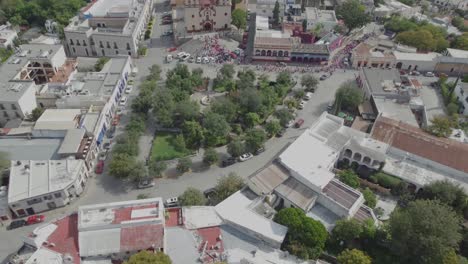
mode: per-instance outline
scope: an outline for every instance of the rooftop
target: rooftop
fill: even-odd
[[[382,116],[402,121],[409,124],[420,127],[417,120],[410,107],[409,103],[398,103],[396,99],[387,99],[383,97],[374,96],[374,101],[377,108],[378,112],[382,114]]]
[[[86,130],[81,128],[79,129],[71,129],[67,130],[66,134],[59,150],[58,151],[59,154],[62,154],[77,153],[81,144],[83,138],[86,132]]]
[[[397,60],[402,60],[406,61],[410,60],[419,61],[434,61],[440,54],[432,52],[426,53],[412,53],[396,51],[393,51],[393,54]]]
[[[312,208],[311,210],[306,213],[307,216],[313,218],[313,219],[321,222],[330,233],[333,228],[334,228],[336,221],[340,220],[342,218],[337,215],[331,211],[329,209],[318,203],[316,203]]]
[[[32,138],[34,139],[22,138],[0,138],[0,151],[7,153],[10,160],[19,160],[23,159],[28,160],[59,159],[57,152],[61,144],[62,140],[60,139]]]
[[[81,109],[46,109],[40,117],[36,122],[34,129],[37,130],[65,130],[74,129],[78,127],[80,121]]]
[[[49,194],[63,189],[75,182],[78,177],[80,172],[84,165],[84,160],[38,160],[34,161],[30,160],[22,160],[20,161],[11,161],[8,199],[10,204],[21,200],[46,194]]]
[[[274,163],[267,166],[258,172],[253,175],[249,180],[249,187],[255,192],[259,195],[271,193],[274,189],[286,180],[289,176],[289,172],[281,166]]]
[[[223,201],[219,204],[215,206],[215,210],[222,219],[229,223],[232,223],[245,229],[252,233],[254,233],[269,239],[278,243],[282,243],[287,233],[287,227],[278,224],[264,217],[249,208],[254,204],[256,199],[249,198],[245,192],[246,191],[238,191]],[[232,209],[236,207],[236,211]]]
[[[399,72],[395,69],[391,69],[363,68],[362,70],[366,80],[362,80],[367,82],[369,87],[373,93],[383,94],[384,93],[398,93],[397,84],[402,83]]]
[[[344,184],[337,180],[331,180],[323,190],[324,194],[332,199],[342,206],[347,209],[349,209],[357,202],[361,195],[359,192]]]
[[[296,206],[307,212],[311,207],[314,203],[318,196],[314,191],[297,180],[293,177],[291,177],[275,188],[275,192],[288,200]]]
[[[188,229],[196,229],[209,227],[218,226],[222,224],[222,220],[217,214],[213,206],[191,206],[189,207],[183,207],[183,214],[185,221],[185,227]]]
[[[325,44],[297,44],[292,47],[292,52],[305,53],[323,54],[328,55],[329,53],[328,46]]]
[[[194,238],[193,231],[185,229],[181,227],[173,227],[169,228],[166,228],[165,232],[166,238],[166,245],[165,252],[169,255],[171,259],[174,264],[190,264],[197,263],[200,256],[198,250],[198,246]]]
[[[306,7],[306,11],[305,9],[307,21],[310,22],[314,21],[315,22],[337,22],[337,19],[335,15],[335,11],[331,10],[324,10],[318,9],[314,7]]]
[[[438,138],[427,133],[417,127],[398,121],[384,117],[379,117],[375,123],[371,135],[375,139],[387,143],[393,147],[401,150],[433,161],[465,173],[468,173],[468,162],[466,162],[466,157],[468,157],[468,145],[450,139]]]
[[[460,58],[467,59],[468,57],[468,51],[457,49],[447,48],[448,55],[455,58]]]
[[[33,81],[25,80],[10,80],[12,81],[7,81],[0,83],[0,92],[1,96],[0,101],[5,102],[12,102],[12,103],[16,102],[25,95],[26,92],[34,92],[34,88],[35,86]],[[0,78],[2,77],[3,73],[1,65],[0,66]],[[6,76],[1,80],[9,80]]]

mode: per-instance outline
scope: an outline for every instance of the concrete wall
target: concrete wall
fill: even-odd
[[[37,107],[35,96],[36,86],[33,82],[32,84],[27,81],[22,84],[27,87],[23,95],[16,101],[6,100],[2,100],[2,96],[0,94],[0,103],[3,107],[3,109],[0,108],[0,125],[3,125],[10,120],[17,119],[23,119],[26,115],[31,113],[33,109]]]
[[[253,230],[247,229],[243,227],[236,224],[236,223],[225,220],[224,221],[230,226],[243,233],[247,235],[263,242],[273,247],[278,249],[281,247],[282,241],[281,242],[272,240],[265,237],[260,234],[257,233]]]
[[[437,63],[437,59],[432,60],[434,61],[429,61],[409,60],[396,60],[395,63],[395,69],[400,62],[402,64],[400,69],[404,70],[408,70],[408,69],[412,70],[416,70],[422,72],[433,72],[435,68]]]
[[[349,213],[347,209],[340,205],[335,202],[334,200],[327,196],[323,194],[322,194],[318,197],[317,202],[332,212],[340,217],[348,218],[350,214]]]

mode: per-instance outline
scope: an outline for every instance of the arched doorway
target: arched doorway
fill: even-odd
[[[397,70],[398,69],[401,69],[402,67],[402,62],[398,62],[396,65]]]
[[[209,22],[205,22],[204,26],[204,30],[207,31],[212,31],[212,24]]]

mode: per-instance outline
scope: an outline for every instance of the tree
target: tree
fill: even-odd
[[[293,115],[292,114],[288,109],[284,108],[282,109],[280,109],[275,112],[275,116],[279,119],[279,122],[282,127],[284,127],[293,119]]]
[[[436,181],[424,186],[418,194],[418,198],[421,199],[437,200],[442,203],[451,207],[455,211],[461,215],[468,205],[468,197],[465,193],[463,188],[453,183],[446,180],[441,181]]]
[[[227,152],[233,157],[238,157],[243,154],[245,153],[245,147],[244,143],[241,140],[237,139],[233,139],[227,146]]]
[[[389,226],[392,250],[401,258],[403,262],[407,261],[410,263],[442,263],[444,256],[452,250],[456,248],[461,240],[460,227],[460,220],[454,212],[447,206],[436,201],[426,200],[418,200],[410,202],[406,208],[398,209],[392,213],[389,222]]]
[[[371,258],[366,254],[362,251],[357,249],[346,249],[338,255],[337,260],[339,264],[371,264],[372,262]]]
[[[359,0],[348,0],[337,8],[336,12],[338,18],[343,19],[344,22],[348,29],[348,34],[354,29],[365,25],[370,22],[370,18],[366,11],[365,6],[361,4]]]
[[[133,166],[131,175],[130,176],[133,180],[138,181],[140,180],[148,177],[148,171],[143,162],[135,162],[134,166]]]
[[[155,90],[155,93],[153,97],[153,112],[157,120],[162,126],[167,127],[171,127],[173,123],[172,114],[175,108],[175,104],[173,96],[171,92],[166,88],[160,88]]]
[[[276,82],[281,85],[289,87],[292,83],[292,78],[290,73],[286,71],[283,71],[279,73],[276,78]]]
[[[31,113],[31,117],[32,121],[37,121],[45,110],[45,109],[37,107],[33,109]]]
[[[227,122],[233,122],[236,118],[237,120],[238,112],[238,105],[233,102],[228,98],[224,97],[222,97],[217,99],[211,104],[210,109],[211,111],[220,115],[224,116]]]
[[[219,71],[218,74],[217,78],[233,79],[236,72],[233,64],[223,64],[223,65]]]
[[[182,127],[182,132],[184,136],[185,140],[186,146],[191,149],[197,150],[203,145],[204,137],[204,131],[202,127],[198,122],[194,121],[185,121],[183,126]]]
[[[206,205],[206,199],[204,195],[201,191],[197,189],[192,187],[188,187],[184,192],[183,194],[178,197],[178,201],[179,200],[181,205],[184,206],[199,206]]]
[[[190,158],[188,157],[184,157],[179,159],[177,164],[176,166],[176,170],[181,173],[184,173],[189,171],[192,165],[192,162]]]
[[[94,70],[97,72],[101,71],[106,63],[111,59],[107,57],[102,57],[100,58],[99,58],[94,66]]]
[[[232,16],[232,21],[231,23],[239,29],[246,29],[247,21],[247,12],[241,9],[235,9],[232,13],[231,18]]]
[[[344,170],[340,172],[339,171],[338,176],[339,180],[348,185],[351,187],[355,188],[359,187],[360,183],[359,182],[359,178],[357,174],[354,171],[350,170]]]
[[[203,162],[205,162],[207,164],[212,165],[218,162],[219,158],[218,153],[212,148],[208,148],[204,150]]]
[[[342,84],[335,94],[335,101],[339,104],[336,109],[344,109],[353,110],[358,107],[359,104],[362,103],[363,99],[363,94],[359,87],[354,83],[352,82],[349,82]]]
[[[307,89],[313,92],[316,90],[318,84],[318,80],[312,75],[310,74],[306,74],[301,77],[301,85]]]
[[[308,20],[304,19],[303,18],[302,23],[303,32],[307,32],[307,21]]]
[[[273,11],[273,23],[276,27],[277,26],[280,24],[280,6],[278,0],[275,3],[275,5]]]
[[[305,214],[300,208],[283,208],[274,216],[274,221],[289,228],[288,230],[285,247],[290,253],[304,259],[317,259],[321,254],[325,245],[328,235],[326,230],[322,223],[307,216]]]
[[[149,251],[143,250],[133,255],[132,255],[128,261],[124,262],[124,264],[172,264],[171,258],[162,252],[158,252],[154,253]]]
[[[218,114],[211,112],[207,112],[204,117],[203,123],[205,130],[205,141],[208,146],[213,146],[224,143],[231,129],[229,125],[226,121],[224,117]]]
[[[162,177],[163,173],[167,168],[167,164],[163,161],[160,161],[152,160],[149,163],[149,173],[154,177],[158,177],[158,178]]]
[[[247,131],[245,139],[245,145],[246,151],[250,152],[254,152],[263,147],[264,144],[267,138],[267,136],[264,130],[262,129],[252,129],[248,131]]]
[[[281,130],[281,126],[279,122],[280,121],[273,120],[271,121],[266,123],[265,125],[265,129],[268,134],[270,137],[275,135]]]
[[[217,183],[215,187],[214,187],[216,191],[214,196],[212,200],[214,204],[216,204],[222,201],[239,190],[244,186],[244,180],[236,174],[233,171],[226,176],[220,178]]]
[[[245,116],[244,122],[246,127],[251,128],[255,127],[256,125],[260,123],[261,120],[260,119],[259,115],[256,113],[255,113],[249,112],[251,113],[247,113]]]
[[[452,116],[453,115],[458,113],[459,109],[459,108],[458,104],[452,102],[448,104],[446,108],[447,108],[448,115]]]
[[[198,119],[198,118],[200,114],[200,106],[197,102],[190,100],[185,100],[178,102],[175,107],[174,115],[174,119],[177,119],[181,121],[192,121]]]
[[[463,35],[456,37],[454,41],[452,43],[452,47],[457,49],[468,50],[468,33],[464,33]]]
[[[432,118],[431,123],[427,128],[427,132],[438,137],[449,137],[452,131],[452,127],[454,126],[454,122],[450,119],[448,117],[442,116],[436,116]]]
[[[4,152],[0,152],[0,176],[2,171],[10,167],[10,161],[8,157],[8,153]]]
[[[344,241],[345,245],[349,245],[352,241],[360,237],[360,236],[363,231],[363,225],[356,220],[354,219],[343,219],[337,221],[333,230],[332,231],[332,238],[334,241],[340,243]]]
[[[112,159],[109,165],[109,170],[110,174],[118,178],[126,178],[130,176],[132,172],[132,170],[135,166],[136,162],[134,157],[124,153],[117,153],[113,154]]]
[[[377,198],[373,191],[371,190],[368,187],[361,191],[363,195],[365,200],[365,204],[372,209],[374,209],[377,203]]]
[[[173,141],[172,144],[173,145],[175,150],[179,152],[185,152],[186,150],[186,146],[184,136],[181,134],[180,134],[176,136]]]
[[[152,107],[153,99],[152,95],[152,91],[148,90],[142,90],[140,87],[140,93],[133,101],[131,106],[133,111],[133,112],[138,113],[147,114],[148,112]]]

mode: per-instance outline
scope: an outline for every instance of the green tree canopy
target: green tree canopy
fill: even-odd
[[[350,244],[353,240],[359,238],[363,231],[363,225],[356,220],[354,219],[344,219],[342,220],[338,220],[335,225],[334,229],[332,231],[332,239],[337,242],[339,242],[343,241],[346,245]]]
[[[205,141],[208,146],[213,146],[224,143],[229,133],[231,128],[230,128],[229,124],[224,117],[218,114],[211,112],[207,112],[204,117],[203,123],[205,130]]]
[[[244,186],[244,180],[234,172],[232,172],[225,176],[220,178],[217,183],[215,187],[214,187],[216,191],[214,196],[212,199],[213,203],[215,204],[219,203],[225,199],[239,190]]]
[[[36,107],[36,108],[32,110],[31,114],[31,118],[33,121],[37,121],[45,110],[46,109],[42,108]]]
[[[229,98],[223,97],[216,99],[210,106],[210,110],[215,113],[224,116],[227,122],[233,122],[238,116],[238,105],[233,102]]]
[[[279,119],[279,122],[282,127],[284,127],[293,119],[293,115],[292,114],[288,109],[284,108],[282,109],[280,109],[275,112],[275,116]]]
[[[248,131],[247,132],[245,138],[245,147],[248,152],[252,152],[252,153],[264,146],[264,144],[267,138],[267,136],[264,130],[262,129],[252,129]]]
[[[219,160],[219,156],[215,149],[211,148],[206,148],[208,149],[205,149],[203,157],[203,162],[205,162],[207,164],[212,165],[218,162]]]
[[[372,190],[367,187],[362,191],[362,195],[363,194],[365,200],[365,204],[369,207],[373,209],[374,209],[377,203],[377,197]]]
[[[247,12],[241,9],[236,9],[232,12],[231,16],[232,20],[232,24],[238,28],[239,29],[246,29],[247,21]]]
[[[271,121],[266,123],[265,125],[265,129],[268,134],[270,137],[275,135],[279,133],[277,132],[280,132],[281,128],[279,121],[273,120]]]
[[[277,26],[278,25],[280,24],[280,5],[278,1],[278,0],[275,3],[275,5],[273,11],[273,24]]]
[[[152,253],[154,252],[143,250],[133,255],[132,255],[128,261],[124,262],[124,264],[172,264],[171,258],[162,252]]]
[[[173,122],[172,115],[174,111],[175,107],[175,102],[172,93],[166,88],[159,88],[155,90],[155,94],[153,98],[153,113],[157,120],[162,126],[167,127],[172,127]]]
[[[458,213],[462,214],[468,205],[468,197],[465,193],[463,188],[453,183],[446,180],[441,181],[436,181],[424,186],[418,194],[418,198],[423,199],[437,200],[451,207]]]
[[[361,4],[361,2],[357,0],[348,0],[336,9],[337,17],[343,19],[344,22],[348,29],[348,34],[352,30],[359,27],[363,26],[369,22],[370,22],[370,16],[366,13],[365,6]]]
[[[167,164],[163,161],[151,160],[149,163],[149,173],[151,177],[158,177],[158,178],[162,177],[163,173],[167,168]]]
[[[177,164],[176,167],[177,171],[181,173],[184,173],[189,171],[192,165],[192,162],[190,158],[188,157],[184,157],[179,159]]]
[[[418,200],[410,202],[406,208],[398,209],[392,213],[389,222],[389,228],[391,236],[391,243],[393,251],[400,257],[403,262],[414,263],[442,263],[444,256],[457,247],[461,239],[460,228],[460,220],[456,214],[447,206],[436,201],[426,200]]]
[[[245,144],[239,139],[233,139],[227,146],[227,151],[231,156],[236,158],[245,153],[246,147],[245,149]]]
[[[203,145],[204,139],[204,130],[202,127],[198,122],[194,121],[185,121],[183,126],[182,127],[182,133],[183,133],[186,144],[187,147],[191,149],[197,150]]]
[[[190,187],[185,190],[183,194],[178,197],[179,203],[183,206],[199,206],[206,205],[207,200],[206,199],[203,193],[199,190],[195,188],[191,187]]]
[[[359,104],[362,103],[363,99],[363,93],[361,89],[353,82],[348,82],[343,84],[342,84],[335,94],[335,101],[338,105],[338,109],[344,109],[353,110],[358,107]]]
[[[463,35],[459,36],[457,36],[452,44],[452,47],[457,49],[468,50],[468,33],[464,33]]]
[[[306,216],[302,210],[298,208],[283,208],[274,216],[274,221],[289,228],[288,230],[285,247],[290,253],[304,259],[317,259],[321,254],[325,245],[328,235],[326,230],[322,223]]]
[[[431,123],[427,128],[426,130],[433,135],[437,136],[438,137],[449,137],[455,124],[454,123],[450,118],[443,116],[436,116],[432,118]]]
[[[161,71],[162,73],[160,66],[156,64],[155,64],[150,67],[149,68],[149,73],[146,78],[147,78],[147,80],[159,81],[161,78]]]
[[[366,254],[362,251],[357,249],[346,249],[338,255],[337,260],[339,264],[370,264],[372,263],[372,259]]]
[[[129,177],[132,173],[132,169],[135,167],[136,161],[134,157],[127,154],[121,153],[114,153],[111,161],[109,164],[109,170],[110,174],[118,178],[125,178]]]
[[[200,114],[200,105],[196,102],[189,99],[178,102],[175,106],[174,117],[175,121],[176,119],[182,122],[186,121],[190,121],[197,120]]]
[[[344,170],[340,172],[339,171],[338,176],[339,180],[348,185],[354,188],[355,188],[359,187],[360,183],[359,182],[359,178],[357,174],[354,171],[350,170]]]
[[[250,112],[246,114],[244,120],[245,126],[248,128],[252,128],[259,124],[262,121],[257,113]]]
[[[286,71],[283,71],[279,73],[276,78],[276,82],[281,85],[286,86],[290,86],[292,83],[292,78],[290,73]]]
[[[309,74],[304,74],[306,75],[302,75],[301,80],[301,85],[307,89],[307,90],[314,91],[316,90],[318,83],[318,81],[313,75]]]
[[[10,161],[8,155],[8,153],[4,152],[0,152],[0,172],[10,167]]]

